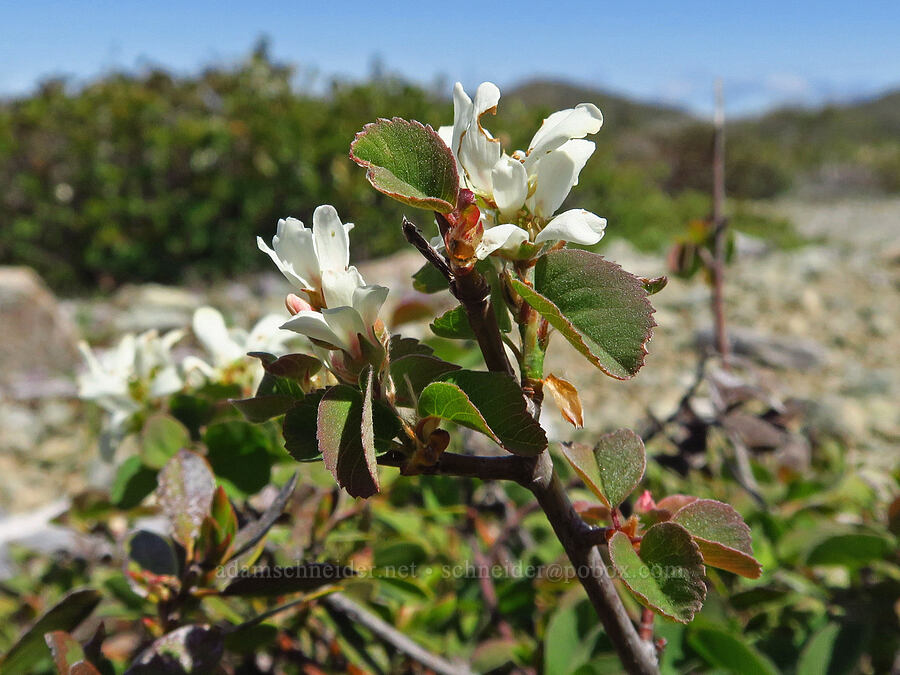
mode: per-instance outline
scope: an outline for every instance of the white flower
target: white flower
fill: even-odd
[[[349,227],[342,225],[334,208],[324,204],[316,209],[313,216],[313,227],[310,231],[299,221],[292,219],[278,221],[278,233],[273,240],[274,251],[258,240],[260,250],[267,252],[285,276],[298,288],[314,294],[320,289],[324,305],[313,303],[313,309],[300,309],[281,328],[301,334],[325,344],[334,349],[343,350],[355,358],[362,356],[358,335],[377,341],[374,331],[379,311],[387,296],[388,289],[380,286],[367,286],[356,268],[349,265]],[[301,306],[288,296],[288,307]]]
[[[388,294],[387,287],[373,285],[359,287],[354,290],[350,305],[324,309],[320,312],[305,310],[300,311],[280,327],[305,335],[356,357],[362,356],[358,336],[375,338],[372,330],[378,318],[378,313]]]
[[[454,152],[460,169],[461,184],[476,193],[483,201],[485,236],[475,253],[481,259],[498,249],[512,253],[532,237],[535,244],[558,240],[587,245],[596,244],[603,236],[607,221],[583,209],[573,209],[553,217],[579,179],[580,172],[595,149],[594,142],[583,140],[586,135],[596,133],[602,125],[602,114],[594,104],[584,103],[573,108],[556,112],[546,118],[525,152],[518,151],[510,155],[502,152],[499,142],[481,125],[481,117],[488,112],[495,112],[500,94],[496,86],[490,83],[480,84],[473,103],[458,82],[454,90],[454,127],[443,127],[438,131]]]
[[[250,380],[255,380],[262,375],[256,372],[259,368],[258,362],[246,358],[247,353],[258,351],[281,355],[287,352],[286,342],[298,339],[295,334],[279,329],[284,320],[282,316],[274,314],[267,315],[260,319],[249,332],[238,328],[228,329],[221,313],[213,307],[205,306],[197,309],[193,315],[192,328],[195,336],[211,358],[211,364],[195,356],[187,356],[181,365],[187,374],[197,370],[210,380],[221,381],[229,371],[239,370],[252,371]]]
[[[153,401],[179,391],[184,384],[172,358],[171,349],[184,335],[184,331],[174,330],[160,337],[156,331],[149,331],[137,336],[130,334],[123,336],[116,348],[96,356],[85,341],[80,342],[79,346],[88,370],[78,377],[79,397],[88,400],[93,400],[110,415],[108,431],[121,432],[131,416]]]
[[[357,268],[349,266],[349,233],[353,224],[342,224],[334,207],[323,204],[314,211],[312,229],[307,229],[301,221],[294,218],[279,219],[271,248],[267,246],[261,238],[257,236],[257,244],[260,250],[267,253],[285,277],[298,289],[304,291],[320,305],[335,307],[349,305],[355,288],[364,285]]]

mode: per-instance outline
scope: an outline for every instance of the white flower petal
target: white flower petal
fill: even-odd
[[[303,310],[284,323],[280,328],[295,332],[339,348],[349,348],[349,344],[345,344],[342,340],[329,325],[322,313],[308,310]]]
[[[492,170],[493,197],[502,217],[511,218],[524,205],[528,190],[528,177],[524,165],[519,161],[504,154],[499,161],[495,164]]]
[[[241,358],[244,354],[244,349],[231,338],[222,314],[212,307],[205,306],[197,309],[193,315],[192,326],[194,334],[203,347],[212,357],[214,364],[218,366],[225,366]]]
[[[562,240],[583,245],[594,245],[603,238],[607,220],[583,209],[573,209],[564,212],[551,220],[535,239],[535,243],[541,243],[547,241]]]
[[[454,121],[451,134],[450,148],[456,156],[459,151],[459,144],[463,133],[468,126],[472,117],[473,103],[465,91],[461,83],[457,82],[454,87],[453,91],[454,113]]]
[[[167,396],[181,390],[183,383],[176,370],[175,366],[168,366],[157,373],[150,384],[150,395],[155,398]]]
[[[451,150],[453,149],[454,127],[449,125],[445,125],[438,128],[437,131],[438,135]]]
[[[329,309],[324,309],[322,313],[326,322],[340,341],[339,346],[346,351],[353,352],[353,345],[358,345],[357,334],[367,335],[367,329],[359,313],[352,306]]]
[[[356,288],[353,293],[352,307],[357,311],[361,318],[363,323],[367,329],[375,324],[378,318],[378,314],[381,308],[384,303],[389,291],[387,287],[375,285]]]
[[[313,234],[319,269],[323,271],[328,270],[345,270],[349,264],[349,237],[334,207],[330,205],[320,205],[313,213]]]
[[[467,177],[469,185],[474,192],[487,197],[492,197],[491,174],[493,167],[500,158],[501,152],[499,140],[493,138],[482,126],[480,119],[487,112],[495,112],[500,96],[499,90],[493,83],[485,82],[478,87],[471,109],[471,117],[459,140],[458,159]]]
[[[192,355],[188,355],[181,361],[181,367],[186,377],[190,377],[194,372],[198,372],[208,378],[213,376],[216,372],[215,368],[198,357]]]
[[[277,233],[273,239],[273,248],[281,263],[279,267],[289,280],[293,281],[292,276],[301,281],[300,288],[316,288],[319,277],[319,266],[313,242],[313,234],[301,221],[295,218],[287,218],[278,220]]]
[[[346,269],[336,270],[324,270],[322,274],[322,289],[326,306],[332,308],[352,305],[353,292],[357,288],[366,284],[355,266]]]
[[[596,147],[593,142],[582,140],[570,140],[552,152],[545,154],[541,160],[534,165],[536,187],[534,193],[529,199],[529,204],[533,212],[539,217],[548,218],[560,207],[572,188],[577,183],[580,172]]]
[[[540,159],[545,154],[554,150],[570,139],[579,139],[589,134],[596,133],[601,128],[603,120],[602,113],[595,105],[588,103],[582,103],[571,109],[557,111],[544,120],[540,128],[531,141],[525,165],[529,165]]]
[[[268,314],[260,319],[253,327],[246,339],[244,352],[262,351],[279,354],[284,350],[286,341],[297,339],[295,335],[288,331],[281,330],[280,326],[284,321],[284,316],[277,314]]]
[[[475,254],[478,259],[484,259],[498,249],[514,249],[519,247],[523,243],[528,240],[528,233],[521,228],[513,224],[501,224],[485,231],[484,235],[481,242],[476,249]]]

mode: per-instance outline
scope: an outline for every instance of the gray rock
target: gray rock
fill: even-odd
[[[39,389],[39,383],[71,376],[80,360],[77,348],[77,331],[72,321],[60,308],[60,303],[35,272],[28,267],[0,267],[0,392],[11,393],[14,388],[21,387]]]
[[[181,288],[152,284],[124,287],[116,294],[115,303],[123,311],[115,318],[115,329],[119,332],[141,332],[152,329],[157,329],[161,331],[189,326],[194,310],[203,304],[203,300],[198,294]]]
[[[765,335],[748,329],[737,327],[728,327],[728,336],[730,347],[733,354],[751,359],[766,366],[791,370],[808,370],[819,366],[825,361],[825,350],[819,343],[809,338],[783,338]],[[713,349],[713,332],[711,328],[699,330],[696,336],[698,346],[702,349]]]

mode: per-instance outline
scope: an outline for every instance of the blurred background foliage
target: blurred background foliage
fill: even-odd
[[[296,84],[295,67],[273,62],[262,43],[246,60],[234,66],[210,68],[196,75],[179,76],[157,69],[138,74],[113,73],[78,89],[61,80],[46,80],[32,96],[0,104],[0,264],[26,264],[35,268],[57,291],[66,294],[133,281],[177,282],[199,277],[206,280],[261,269],[265,262],[252,245],[254,235],[272,236],[277,218],[289,215],[307,219],[317,204],[332,203],[346,221],[356,222],[355,254],[360,258],[383,256],[400,248],[400,206],[369,189],[346,155],[351,138],[366,123],[380,116],[410,117],[437,126],[453,122],[448,82],[429,90],[376,71],[367,82],[332,81],[325,95],[313,95]],[[609,218],[609,235],[625,237],[642,249],[662,249],[690,220],[708,216],[712,126],[676,109],[635,102],[601,92],[554,82],[533,82],[505,92],[498,116],[489,126],[510,147],[525,147],[542,119],[552,111],[583,101],[595,102],[605,113],[605,128],[596,136],[597,152],[583,172],[576,195],[580,205]],[[791,190],[821,194],[900,191],[900,92],[867,103],[816,110],[781,110],[759,118],[728,121],[728,194],[736,202],[774,198]],[[734,227],[778,239],[789,226],[736,209]]]

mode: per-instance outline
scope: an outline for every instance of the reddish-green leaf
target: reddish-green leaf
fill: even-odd
[[[176,577],[179,572],[179,565],[175,550],[168,539],[157,534],[146,530],[138,530],[130,535],[125,544],[127,556],[125,563],[126,570],[130,570],[138,572],[148,572],[156,576],[167,576]]]
[[[67,631],[53,631],[45,634],[44,639],[51,652],[58,675],[100,675],[99,671],[87,661],[82,647]]]
[[[180,450],[165,466],[159,473],[157,492],[160,506],[172,525],[173,536],[190,554],[194,539],[198,533],[203,519],[209,514],[215,488],[215,480],[209,465],[203,457],[187,450]]]
[[[0,660],[0,673],[29,673],[37,662],[46,657],[44,634],[55,631],[72,631],[82,623],[93,611],[100,602],[101,596],[96,590],[82,589],[71,592],[45,613],[29,628]]]
[[[230,583],[223,591],[223,595],[238,596],[278,596],[290,593],[312,591],[322,587],[337,583],[342,580],[354,576],[354,572],[349,568],[329,563],[307,563],[291,567],[269,567],[255,570],[251,573],[241,575]]]
[[[654,311],[640,279],[626,272],[618,265],[588,251],[567,249],[548,253],[540,257],[535,267],[534,288],[512,279],[515,290],[593,364],[612,377],[622,379],[632,378],[643,365],[654,322],[652,316]]]
[[[311,376],[316,374],[322,368],[322,362],[315,357],[305,354],[289,354],[270,361],[263,361],[263,366],[266,372],[277,377],[283,377],[303,383],[307,382]]]
[[[432,128],[415,121],[394,118],[390,120],[381,119],[367,125],[356,136],[351,146],[350,157],[358,164],[367,169],[367,178],[375,189],[399,201],[415,207],[447,213],[455,209],[459,187],[459,182],[455,159],[451,151]]]
[[[601,437],[594,448],[584,444],[568,443],[562,445],[563,454],[589,488],[611,509],[617,508],[637,486],[642,478],[646,465],[646,457],[643,442],[637,434],[629,429],[622,429]]]
[[[511,377],[502,373],[461,370],[456,370],[441,376],[440,380],[429,384],[422,392],[419,398],[418,411],[420,417],[438,417],[481,432],[512,453],[527,456],[537,455],[547,447],[546,433],[527,411],[520,387]]]
[[[736,510],[728,504],[708,499],[697,499],[684,506],[674,514],[671,521],[682,525],[692,536],[700,548],[705,564],[732,572],[748,578],[755,579],[761,575],[761,566],[753,557],[750,530]]]
[[[705,570],[699,549],[687,531],[678,524],[668,522],[655,525],[647,530],[640,543],[640,553],[636,553],[627,534],[617,531],[609,542],[610,558],[619,577],[644,605],[665,616],[683,623],[689,622],[702,607],[706,592],[704,580]]]
[[[328,390],[319,403],[317,419],[317,441],[326,467],[336,479],[337,483],[353,496],[366,498],[378,492],[379,486],[374,442],[363,443],[363,397],[359,391],[346,385],[338,385]],[[371,430],[371,415],[369,419]]]

